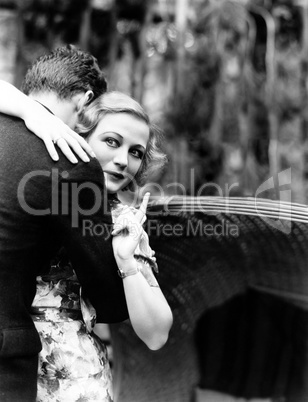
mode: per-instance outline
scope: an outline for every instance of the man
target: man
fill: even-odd
[[[97,311],[98,320],[102,322],[115,322],[125,320],[128,316],[122,282],[118,275],[110,238],[111,226],[111,217],[107,206],[103,172],[97,160],[92,158],[88,164],[81,162],[74,165],[61,154],[58,162],[52,161],[46,151],[43,142],[29,132],[20,119],[0,114],[0,301],[0,402],[35,402],[36,390],[38,355],[41,349],[41,344],[30,315],[30,310],[36,288],[36,275],[62,245],[66,248],[82,286]],[[73,128],[77,120],[78,115],[85,105],[106,90],[106,83],[93,56],[67,46],[41,58],[29,69],[24,82],[24,91]],[[84,222],[90,220],[93,228],[98,227],[97,237],[94,231],[85,230]]]

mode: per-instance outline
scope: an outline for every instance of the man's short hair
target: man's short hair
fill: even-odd
[[[107,85],[103,72],[99,68],[97,61],[92,55],[79,49],[72,45],[67,45],[56,49],[52,52],[37,59],[30,67],[27,72],[22,85],[22,91],[26,94],[42,92],[55,92],[60,99],[68,99],[78,93],[92,90],[94,94],[94,99],[106,91]]]

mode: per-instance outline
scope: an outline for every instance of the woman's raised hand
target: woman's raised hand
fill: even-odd
[[[149,201],[150,194],[148,191],[144,196],[139,208],[135,213],[127,206],[124,207],[121,213],[116,220],[114,224],[112,233],[113,237],[113,248],[115,257],[117,261],[121,261],[130,260],[134,255],[135,250],[138,244],[143,231],[142,225],[146,218],[146,213],[148,201]]]
[[[75,155],[79,156],[82,161],[87,162],[90,160],[87,153],[95,158],[95,154],[84,138],[83,138],[71,129],[60,119],[52,114],[39,104],[37,104],[39,113],[30,116],[25,119],[25,123],[28,129],[34,133],[38,137],[42,139],[46,147],[49,154],[54,161],[58,161],[59,157],[56,148],[56,146],[60,148],[64,155],[73,163],[77,163],[78,161]]]

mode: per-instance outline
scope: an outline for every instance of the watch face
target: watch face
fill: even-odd
[[[118,273],[121,278],[124,278],[125,277],[125,273],[121,270],[119,268]]]

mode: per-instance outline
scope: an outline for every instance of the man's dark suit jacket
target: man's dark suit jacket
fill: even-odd
[[[111,216],[107,206],[103,172],[97,160],[93,159],[88,163],[79,162],[76,166],[72,164],[61,154],[59,162],[53,162],[47,153],[43,142],[27,130],[23,122],[19,119],[0,114],[0,402],[35,401],[36,395],[37,368],[38,354],[41,349],[41,343],[29,313],[36,289],[36,276],[61,246],[65,247],[82,286],[97,311],[98,322],[118,322],[126,319],[128,315],[121,278],[117,274],[117,268],[112,249],[111,236],[106,242],[111,230]]]

